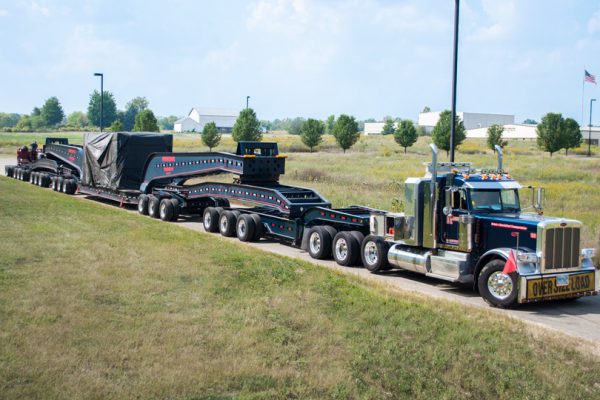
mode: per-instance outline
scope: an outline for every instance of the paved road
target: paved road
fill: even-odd
[[[396,290],[413,292],[435,298],[442,299],[497,312],[502,315],[509,316],[542,328],[543,331],[558,331],[574,337],[591,341],[594,349],[600,354],[600,296],[583,298],[573,302],[556,302],[526,305],[514,310],[499,310],[491,308],[475,293],[469,289],[406,271],[393,271],[388,273],[377,275],[370,274],[366,269],[341,267],[332,261],[314,260],[304,251],[272,241],[264,240],[257,243],[242,243],[234,238],[225,238],[230,240],[276,254],[300,259],[338,271],[382,284]],[[178,225],[199,232],[204,232],[200,218],[187,217],[179,220]],[[14,159],[0,158],[0,173],[4,174],[4,165],[12,163]],[[136,212],[133,208],[129,212]]]

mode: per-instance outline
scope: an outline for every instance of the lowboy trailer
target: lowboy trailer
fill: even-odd
[[[314,190],[283,185],[278,180],[285,171],[285,156],[279,155],[276,143],[240,142],[235,154],[219,152],[197,153],[173,153],[169,135],[116,133],[106,133],[87,137],[83,146],[70,145],[63,139],[48,139],[39,161],[5,168],[7,175],[72,194],[76,192],[129,204],[136,204],[140,214],[174,222],[181,213],[200,214],[206,231],[237,237],[242,241],[254,241],[269,237],[300,247],[317,259],[333,258],[340,266],[363,265],[373,273],[394,269],[402,269],[451,282],[471,284],[491,306],[511,307],[522,303],[597,295],[600,277],[593,263],[594,249],[580,249],[581,221],[542,216],[543,187],[531,188],[533,213],[522,212],[518,190],[524,189],[502,167],[502,150],[498,147],[498,166],[494,169],[472,169],[470,163],[442,163],[437,161],[437,148],[432,144],[432,162],[426,164],[425,177],[406,179],[404,190],[405,213],[396,213],[359,206],[338,209]],[[232,183],[206,181],[207,177],[228,172],[235,176]],[[231,200],[246,207],[231,207]],[[189,184],[192,179],[201,181]]]

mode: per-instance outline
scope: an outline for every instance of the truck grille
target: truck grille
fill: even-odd
[[[580,261],[579,257],[580,253],[580,227],[561,227],[559,228],[548,228],[545,232],[545,241],[543,253],[545,270],[552,270],[572,268],[578,268]]]

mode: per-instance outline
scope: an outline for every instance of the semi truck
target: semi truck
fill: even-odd
[[[186,213],[201,216],[205,230],[249,241],[271,238],[305,249],[314,259],[333,258],[340,266],[363,266],[373,273],[399,269],[458,284],[469,284],[490,306],[506,308],[525,303],[597,295],[600,277],[593,262],[594,249],[581,249],[581,222],[570,219],[543,216],[544,189],[540,187],[522,187],[502,166],[502,148],[497,147],[498,163],[493,169],[475,169],[467,162],[438,162],[438,149],[431,144],[432,157],[423,177],[408,178],[404,185],[404,213],[392,212],[361,206],[334,208],[328,200],[312,189],[283,185],[278,180],[285,172],[285,156],[280,154],[276,143],[254,142],[239,142],[235,154],[222,152],[188,153],[173,152],[171,135],[116,133],[87,135],[82,146],[69,145],[64,139],[48,138],[38,161],[6,167],[7,175],[71,194],[75,192],[116,201],[122,204],[135,204],[140,214],[171,221]],[[533,212],[525,212],[521,207],[520,194],[530,190]],[[209,177],[224,173],[234,174],[233,182],[210,181]]]

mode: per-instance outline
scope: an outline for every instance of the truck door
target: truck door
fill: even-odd
[[[456,247],[460,245],[461,223],[461,215],[465,215],[468,213],[467,208],[467,200],[465,191],[457,188],[450,187],[445,189],[445,203],[442,211],[440,227],[440,243]]]

